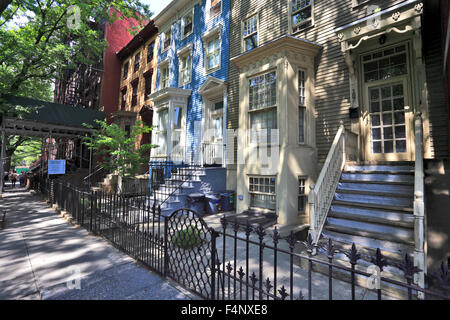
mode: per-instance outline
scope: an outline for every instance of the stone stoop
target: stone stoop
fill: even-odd
[[[412,255],[414,251],[414,227],[413,206],[414,184],[414,164],[408,162],[394,163],[366,164],[347,164],[343,171],[334,196],[322,233],[324,239],[331,239],[335,247],[347,250],[351,249],[351,244],[355,243],[357,250],[363,255],[356,267],[359,270],[366,272],[368,267],[372,264],[369,257],[375,255],[376,249],[380,248],[382,254],[394,264],[401,264],[407,254]],[[407,289],[383,282],[382,287],[383,294],[394,298],[403,299],[407,298]],[[403,273],[398,267],[392,265],[384,268],[382,276],[406,283]],[[350,282],[350,272],[334,268],[332,276]],[[334,261],[337,265],[351,267],[348,257],[343,254],[336,254]],[[328,274],[328,266],[314,264],[317,271]],[[364,285],[367,281],[365,276],[356,276],[357,285]],[[320,254],[317,258],[327,260],[326,255]]]

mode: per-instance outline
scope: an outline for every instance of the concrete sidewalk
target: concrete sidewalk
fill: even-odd
[[[0,231],[0,299],[113,299],[166,300],[191,299],[197,298],[175,284],[166,280],[142,267],[131,258],[118,250],[101,238],[90,235],[85,229],[70,225],[45,203],[41,198],[22,189],[6,190],[0,202],[0,208],[7,210],[5,228]],[[80,289],[76,289],[79,279]]]

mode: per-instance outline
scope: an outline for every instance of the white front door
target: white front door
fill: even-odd
[[[413,161],[413,111],[410,84],[411,83],[408,60],[408,44],[401,44],[362,55],[363,75],[363,93],[364,103],[362,123],[362,132],[364,139],[365,150],[364,155],[366,161]]]

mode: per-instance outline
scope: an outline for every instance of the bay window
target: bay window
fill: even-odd
[[[276,72],[275,71],[254,77],[249,79],[249,115],[250,121],[249,125],[250,129],[250,143],[255,143],[259,144],[265,140],[269,145],[271,142],[271,131],[278,128],[277,124],[276,89]]]
[[[305,72],[301,70],[299,70],[298,75],[298,95],[299,99],[298,116],[299,139],[299,143],[305,143],[306,141],[306,106],[305,83]]]

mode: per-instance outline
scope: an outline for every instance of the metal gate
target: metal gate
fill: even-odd
[[[202,218],[194,211],[187,209],[180,209],[173,212],[167,220],[166,218],[165,231],[166,236],[165,241],[165,275],[197,294],[206,299],[214,299],[214,291],[215,275],[213,261],[212,257],[216,255],[216,241],[217,233],[211,228],[209,228]]]

